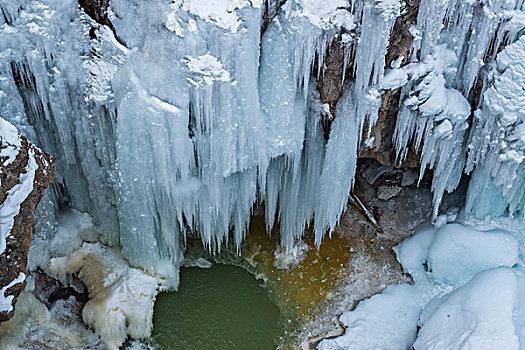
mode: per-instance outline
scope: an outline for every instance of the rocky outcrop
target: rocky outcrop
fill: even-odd
[[[395,153],[395,149],[393,143],[393,136],[400,102],[401,88],[384,91],[382,95],[382,102],[378,112],[378,119],[370,134],[374,141],[370,147],[362,145],[360,155],[362,157],[374,158],[382,164],[388,166],[401,166],[401,164],[396,164]],[[412,44],[413,38],[409,31],[410,27],[416,22],[419,8],[419,0],[406,0],[401,16],[397,17],[394,27],[390,36],[388,51],[385,60],[385,68],[391,68],[392,62],[402,57],[401,66],[409,62],[410,49]],[[409,167],[419,167],[420,149],[407,152],[407,156],[403,161],[402,165]],[[367,139],[365,134],[363,140]],[[364,130],[369,129],[365,126]]]
[[[80,5],[85,12],[94,20],[98,23],[102,25],[106,25],[113,29],[113,26],[109,19],[108,10],[109,4],[109,0],[78,0]]]
[[[261,36],[262,36],[275,16],[276,16],[279,9],[286,1],[287,0],[265,0],[264,3],[264,8],[262,16],[261,32]]]
[[[17,134],[16,128],[0,118],[0,223],[1,227],[0,234],[0,322],[4,322],[10,319],[14,313],[14,304],[25,286],[25,278],[28,252],[31,243],[33,218],[35,210],[47,187],[52,183],[54,176],[54,159],[33,145],[24,137]]]
[[[393,141],[393,135],[395,127],[401,92],[401,88],[397,89],[384,91],[382,95],[382,102],[378,114],[378,119],[370,134],[370,138],[373,138],[373,143],[368,145],[361,144],[360,157],[373,158],[387,166],[402,166],[396,163]],[[336,116],[335,111],[337,102],[343,93],[343,75],[351,77],[353,62],[348,62],[346,72],[344,72],[344,49],[340,42],[340,36],[338,35],[327,50],[325,58],[323,71],[318,83],[318,89],[320,93],[321,102],[330,106],[331,115],[322,119],[323,127],[327,138],[330,131],[330,124]],[[390,69],[393,62],[402,56],[401,66],[409,62],[409,56],[413,38],[409,31],[410,27],[416,22],[419,8],[419,0],[405,1],[401,16],[397,17],[390,38],[388,50],[385,60],[385,67]],[[419,167],[420,150],[413,150],[403,161],[402,165],[409,167]],[[367,139],[367,135],[363,135],[363,141]],[[364,130],[368,130],[369,126],[365,125]]]
[[[329,104],[332,116],[335,116],[335,107],[338,100],[341,96],[343,91],[344,56],[344,49],[340,41],[340,37],[338,34],[334,39],[327,51],[324,62],[325,68],[323,69],[322,76],[319,82],[318,89],[319,89],[321,102]],[[352,63],[347,66],[352,66]]]

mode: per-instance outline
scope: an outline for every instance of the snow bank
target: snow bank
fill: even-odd
[[[354,311],[343,313],[339,321],[347,328],[345,334],[339,337],[322,341],[318,347],[319,350],[382,349],[404,349],[409,348],[416,338],[417,330],[414,326],[418,320],[421,310],[419,291],[413,286],[402,284],[388,287],[384,292],[360,303]]]
[[[518,263],[518,240],[506,231],[500,230],[486,231],[484,232],[462,226],[458,224],[449,224],[437,231],[433,242],[428,252],[428,267],[435,282],[444,283],[454,286],[463,284],[479,272],[493,268],[504,266],[511,267]]]
[[[406,272],[412,274],[414,285],[402,284],[388,287],[384,292],[361,302],[355,310],[343,313],[339,320],[348,328],[343,336],[322,341],[319,346],[320,350],[365,349],[405,349],[413,346],[418,349],[519,349],[519,336],[525,332],[525,316],[522,311],[523,307],[516,301],[523,297],[523,274],[517,264],[521,264],[518,254],[518,242],[513,233],[501,230],[481,231],[455,224],[449,224],[439,228],[427,228],[420,231],[394,249]],[[418,334],[418,324],[421,328]]]
[[[84,322],[102,336],[104,342],[109,349],[118,349],[128,336],[137,339],[144,339],[151,335],[154,302],[158,291],[165,288],[165,283],[162,279],[150,276],[137,269],[131,268],[121,255],[115,250],[98,243],[92,244],[84,243],[81,248],[66,256],[52,259],[48,268],[50,272],[63,278],[70,273],[79,272],[79,276],[87,286],[90,296],[90,300],[85,306],[82,312]]]
[[[425,308],[420,319],[421,329],[414,345],[415,349],[427,350],[450,349],[520,349],[520,342],[516,333],[515,320],[519,317],[524,318],[519,313],[516,303],[517,298],[523,298],[525,295],[518,294],[518,278],[523,281],[523,276],[518,277],[519,272],[509,268],[497,268],[483,271],[479,273],[465,285],[451,293],[444,296]]]

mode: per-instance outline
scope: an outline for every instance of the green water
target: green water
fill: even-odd
[[[228,265],[215,265],[209,269],[195,268],[181,268],[181,284],[177,292],[159,295],[155,305],[153,339],[160,349],[193,350],[266,350],[275,349],[281,331],[279,310],[269,299],[267,292],[251,274],[239,267]]]

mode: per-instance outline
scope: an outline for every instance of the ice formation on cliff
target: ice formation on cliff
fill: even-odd
[[[451,0],[421,0],[416,22],[410,29],[414,40],[408,54],[385,67],[390,34],[397,18],[405,13],[404,2],[393,0],[289,0],[279,5],[274,1],[148,1],[112,0],[108,12],[111,28],[95,22],[72,0],[0,0],[0,109],[3,115],[39,146],[58,159],[55,189],[46,200],[57,208],[65,204],[91,214],[105,236],[102,240],[111,245],[120,245],[130,263],[153,272],[179,263],[187,234],[198,234],[209,249],[217,249],[231,238],[238,246],[246,233],[253,207],[264,202],[269,229],[279,219],[284,247],[293,247],[307,225],[313,222],[317,243],[336,226],[352,188],[358,152],[377,120],[382,93],[387,89],[402,88],[394,139],[399,162],[410,152],[420,152],[420,176],[432,168],[435,216],[445,192],[454,190],[465,172],[472,174],[467,210],[482,213],[480,193],[491,194],[500,204],[494,213],[522,216],[524,201],[522,93],[524,52],[525,4],[522,0],[467,1]],[[342,45],[344,60],[344,89],[327,142],[319,121],[330,111],[320,103],[315,81],[323,74],[327,49],[332,45]],[[36,229],[49,230],[37,242],[49,242],[55,233],[52,223]],[[38,222],[55,222],[53,210],[42,210]],[[261,37],[262,20],[270,20]]]

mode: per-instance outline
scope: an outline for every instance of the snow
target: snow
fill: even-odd
[[[321,2],[314,0],[298,0],[300,1],[295,1],[301,9],[297,10],[297,15],[306,17],[308,21],[319,28],[328,29],[332,28],[335,24],[350,30],[354,27],[353,17],[346,9],[349,5],[347,0],[329,0]]]
[[[501,230],[482,231],[456,224],[447,224],[440,228],[430,227],[422,229],[394,249],[405,271],[413,277],[414,284],[400,284],[391,286],[381,293],[359,303],[355,310],[343,313],[339,320],[347,327],[345,334],[339,337],[323,340],[318,347],[322,350],[351,349],[404,349],[408,348],[425,349],[519,349],[519,337],[523,331],[519,328],[525,325],[521,305],[517,302],[521,296],[525,280],[519,267],[518,242],[513,232]]]
[[[408,75],[404,69],[390,69],[385,72],[384,77],[380,80],[380,84],[379,86],[383,89],[389,90],[398,88],[406,84],[408,80]]]
[[[421,327],[414,345],[414,349],[426,349],[430,350],[445,349],[520,349],[519,337],[516,333],[515,318],[520,316],[516,309],[516,300],[523,295],[518,294],[518,279],[524,279],[510,268],[497,268],[483,271],[478,274],[465,285],[440,299],[436,307],[426,307],[421,317]]]
[[[205,1],[199,0],[186,0],[182,1],[177,1],[178,3],[182,3],[182,10],[187,11],[205,21],[208,21],[232,32],[236,33],[242,23],[242,21],[237,14],[237,9],[242,9],[243,7],[252,6],[258,2],[256,1],[241,0],[219,1],[209,0]]]
[[[67,256],[75,250],[79,249],[84,241],[97,241],[99,238],[92,218],[89,214],[80,212],[74,209],[65,209],[58,214],[57,221],[57,225],[56,232],[50,243],[50,252],[53,257]]]
[[[407,348],[413,343],[417,331],[413,325],[417,323],[420,311],[418,305],[419,297],[414,287],[409,285],[396,285],[387,288],[383,293],[361,302],[353,312],[346,312],[340,317],[340,321],[347,329],[343,336],[322,341],[318,346],[318,350],[385,349],[400,349]]]
[[[121,255],[114,249],[105,246],[99,243],[92,244],[84,243],[80,248],[67,256],[52,259],[48,268],[50,272],[63,278],[68,274],[79,272],[79,276],[87,286],[91,298],[82,310],[82,317],[85,323],[101,335],[105,344],[108,349],[118,349],[128,336],[137,339],[145,339],[151,335],[152,327],[153,308],[156,296],[159,291],[165,289],[166,285],[163,279],[149,275],[135,268],[131,268]]]
[[[512,266],[518,263],[518,240],[507,232],[499,230],[482,232],[473,229],[465,228],[458,224],[449,224],[440,229],[436,234],[428,253],[428,266],[436,283],[446,283],[453,286],[459,285],[470,279],[479,272],[502,266]]]
[[[0,140],[2,147],[0,151],[0,157],[7,157],[7,159],[3,162],[2,166],[6,167],[13,162],[18,154],[18,151],[21,147],[21,141],[17,128],[4,119],[0,117]]]
[[[182,61],[188,66],[189,71],[202,78],[207,85],[211,85],[215,81],[224,81],[222,82],[230,81],[230,73],[224,69],[222,63],[217,60],[217,58],[209,54],[196,57],[188,57]]]
[[[8,284],[1,289],[0,290],[0,312],[5,312],[10,313],[13,309],[13,304],[12,304],[14,296],[10,295],[6,296],[6,294],[7,290],[17,284],[23,283],[25,280],[26,275],[22,272],[20,272],[17,278],[16,278]]]

